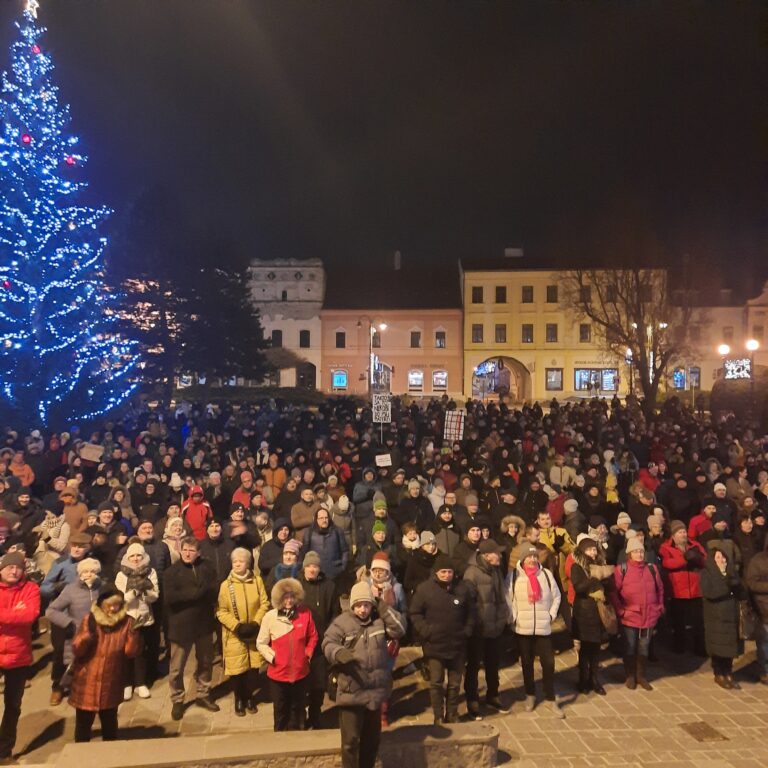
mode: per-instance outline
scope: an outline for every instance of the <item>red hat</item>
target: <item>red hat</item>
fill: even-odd
[[[371,569],[376,568],[376,567],[386,569],[387,571],[391,571],[388,553],[381,551],[374,554],[371,564]]]

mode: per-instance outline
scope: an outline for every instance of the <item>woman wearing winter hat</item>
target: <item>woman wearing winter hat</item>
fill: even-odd
[[[282,560],[270,572],[264,580],[267,591],[270,594],[276,583],[282,579],[289,578],[294,579],[298,578],[300,571],[299,559],[301,547],[301,543],[295,539],[289,539],[284,545],[282,549]]]
[[[537,548],[531,545],[522,551],[519,563],[507,576],[507,599],[510,605],[512,621],[520,653],[526,696],[525,711],[530,712],[535,708],[536,696],[533,667],[535,655],[539,657],[541,664],[545,699],[550,703],[552,714],[563,719],[564,715],[557,702],[554,687],[554,654],[551,639],[551,624],[557,618],[561,600],[561,593],[552,572],[541,566]]]
[[[363,580],[353,586],[350,595],[350,608],[335,619],[326,632],[322,643],[323,651],[329,663],[338,667],[337,705],[341,735],[342,768],[374,768],[379,746],[381,726],[380,709],[389,696],[392,688],[392,677],[388,644],[389,639],[398,640],[405,634],[405,621],[398,611],[381,600],[376,600],[368,582]]]
[[[706,650],[711,659],[715,683],[725,689],[739,689],[740,685],[733,680],[733,659],[744,652],[744,643],[739,637],[739,600],[744,596],[740,579],[733,560],[728,558],[728,552],[721,542],[713,542],[710,551],[710,555],[700,576],[700,585],[703,602],[704,629]]]
[[[234,693],[234,711],[236,716],[244,716],[246,708],[254,714],[257,710],[254,693],[259,669],[264,661],[255,646],[261,623],[269,608],[267,593],[260,575],[252,570],[253,559],[251,553],[243,548],[235,548],[231,554],[231,572],[219,589],[217,617],[222,626],[222,656],[224,672],[232,680]]]
[[[638,537],[628,539],[626,547],[628,557],[627,562],[616,566],[614,576],[616,589],[610,593],[625,640],[625,655],[626,687],[634,690],[638,684],[645,690],[653,690],[646,677],[646,669],[652,633],[664,610],[664,591],[659,567],[646,563],[643,541]]]
[[[267,675],[270,681],[270,690],[274,713],[274,731],[304,730],[307,687],[311,658],[319,640],[311,612],[303,603],[304,592],[300,582],[293,578],[283,578],[276,583],[271,592],[271,601],[274,608],[264,615],[257,637],[257,650],[268,663]]]
[[[583,535],[573,553],[573,564],[570,570],[570,579],[574,594],[572,634],[574,638],[580,641],[578,660],[579,677],[578,688],[579,693],[586,693],[591,690],[600,695],[607,693],[598,678],[600,645],[605,632],[598,608],[598,601],[606,601],[606,592],[612,586],[610,582],[613,575],[613,567],[605,564],[605,559],[596,542]]]
[[[150,559],[141,543],[136,542],[129,545],[127,550],[121,561],[120,569],[115,578],[115,586],[124,596],[127,614],[134,620],[134,628],[141,633],[144,643],[144,652],[133,659],[127,674],[128,683],[124,690],[124,700],[128,701],[132,698],[134,687],[139,698],[150,698],[150,693],[147,683],[147,669],[156,667],[158,658],[148,659],[145,654],[148,649],[160,647],[148,636],[158,631],[155,622],[152,605],[159,598],[159,588],[157,574],[150,564]]]
[[[87,616],[83,620],[72,644],[74,657],[72,686],[69,702],[76,710],[75,742],[88,742],[91,738],[92,728],[97,712],[100,720],[103,741],[116,740],[118,735],[117,709],[123,699],[125,659],[134,659],[140,654],[142,646],[141,635],[133,628],[134,621],[127,613],[125,601],[122,594],[113,587],[105,587],[100,593]]]

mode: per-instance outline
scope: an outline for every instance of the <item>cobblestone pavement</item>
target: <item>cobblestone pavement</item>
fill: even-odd
[[[502,670],[502,694],[512,705],[511,715],[487,714],[500,731],[500,766],[597,766],[622,764],[622,768],[662,765],[666,768],[759,768],[768,767],[768,687],[754,682],[754,644],[748,644],[747,654],[737,661],[737,678],[743,686],[741,691],[725,691],[715,686],[708,662],[661,654],[660,662],[650,665],[649,677],[655,687],[652,692],[625,689],[620,660],[607,653],[603,659],[603,678],[608,696],[574,695],[576,653],[570,650],[557,656],[557,689],[567,719],[559,720],[539,709],[530,714],[522,711],[522,676],[519,665]],[[189,734],[266,731],[272,728],[272,707],[267,702],[260,705],[258,714],[235,717],[232,698],[218,664],[214,673],[214,692],[222,711],[212,714],[190,704],[181,723],[170,720],[170,702],[165,679],[155,684],[150,700],[135,699],[120,706],[121,738],[176,737]],[[49,666],[37,673],[25,695],[17,745],[21,764],[43,764],[54,758],[74,733],[74,710],[65,702],[55,708],[49,707]],[[403,674],[403,667],[419,653],[406,647],[398,661],[396,688],[392,700],[393,719],[406,724],[431,724],[427,685],[418,673]],[[699,741],[682,728],[689,723],[700,729],[702,723],[711,727],[710,738],[722,740]],[[36,643],[38,664],[44,663],[48,650],[46,634]],[[334,727],[333,709],[324,712],[325,727]],[[195,689],[188,686],[188,699]]]

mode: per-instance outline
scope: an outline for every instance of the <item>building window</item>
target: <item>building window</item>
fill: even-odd
[[[422,370],[409,370],[408,375],[408,392],[423,392],[423,385],[424,375]]]
[[[591,324],[587,323],[582,323],[579,327],[579,339],[580,343],[591,343]]]
[[[546,368],[545,371],[546,377],[545,381],[546,391],[563,391],[563,368]]]
[[[534,291],[533,286],[525,285],[523,287],[522,285],[521,302],[525,304],[533,303],[534,299]]]
[[[722,328],[722,338],[724,342],[729,343],[733,343],[734,333],[734,328],[731,326],[727,326]]]
[[[676,367],[673,372],[672,377],[673,388],[677,390],[682,390],[686,389],[686,373],[685,369],[681,367]]]
[[[432,372],[432,388],[434,392],[443,392],[447,391],[447,371],[443,370],[437,370]]]
[[[762,342],[764,338],[764,327],[761,323],[760,325],[753,325],[753,330],[752,335],[755,340]]]
[[[346,348],[346,335],[345,331],[337,331],[335,334],[335,348],[340,349]]]
[[[446,331],[435,331],[435,348],[438,348],[442,349],[446,348]]]
[[[472,324],[472,343],[483,343],[483,324]]]
[[[421,348],[421,331],[410,331],[410,347],[415,349]]]
[[[334,370],[332,373],[332,390],[346,390],[348,386],[348,372],[345,370]]]
[[[618,369],[612,368],[606,368],[601,370],[601,391],[614,392],[618,390],[619,380]]]
[[[552,304],[558,303],[558,285],[547,285],[546,290],[546,302]]]
[[[281,301],[287,301],[288,296],[287,294],[287,290],[282,290],[281,293]]]
[[[616,286],[612,285],[608,285],[606,288],[606,303],[617,303],[617,293]],[[641,301],[645,301],[642,298]]]
[[[471,290],[472,302],[474,304],[483,304],[483,286],[473,286]]]
[[[534,328],[533,324],[522,324],[521,343],[529,344],[533,343],[534,339]]]
[[[505,304],[507,301],[507,291],[506,286],[495,286],[495,303],[500,304]]]
[[[274,348],[278,348],[283,346],[283,335],[281,330],[273,330],[271,334],[271,346]]]
[[[619,378],[618,369],[614,368],[595,369],[585,368],[578,368],[574,370],[574,387],[576,391],[586,391],[593,389],[597,391],[614,392],[618,390],[619,382]]]
[[[546,343],[556,343],[558,340],[558,325],[553,323],[546,323]]]
[[[585,304],[591,303],[591,286],[581,286],[579,292],[579,299],[580,303]]]
[[[300,330],[299,335],[299,348],[310,348],[311,345],[310,340],[311,342],[310,330]]]
[[[495,327],[495,342],[504,344],[507,340],[507,328],[506,324],[496,324]]]
[[[381,335],[379,331],[373,330],[371,337],[371,342],[372,348],[381,348]]]

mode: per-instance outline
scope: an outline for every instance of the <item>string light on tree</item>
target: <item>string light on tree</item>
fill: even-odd
[[[37,26],[38,0],[28,0],[18,24],[18,39],[11,47],[11,70],[3,74],[0,112],[0,296],[0,384],[5,398],[0,398],[0,422],[64,424],[65,420],[94,418],[114,408],[135,389],[134,373],[137,363],[134,343],[116,333],[116,315],[109,311],[115,299],[103,283],[103,256],[107,241],[98,231],[110,214],[109,208],[84,206],[76,202],[77,195],[87,184],[78,177],[87,158],[74,150],[79,140],[69,132],[69,108],[58,101],[58,89],[52,82],[53,63],[38,42],[45,30]]]

